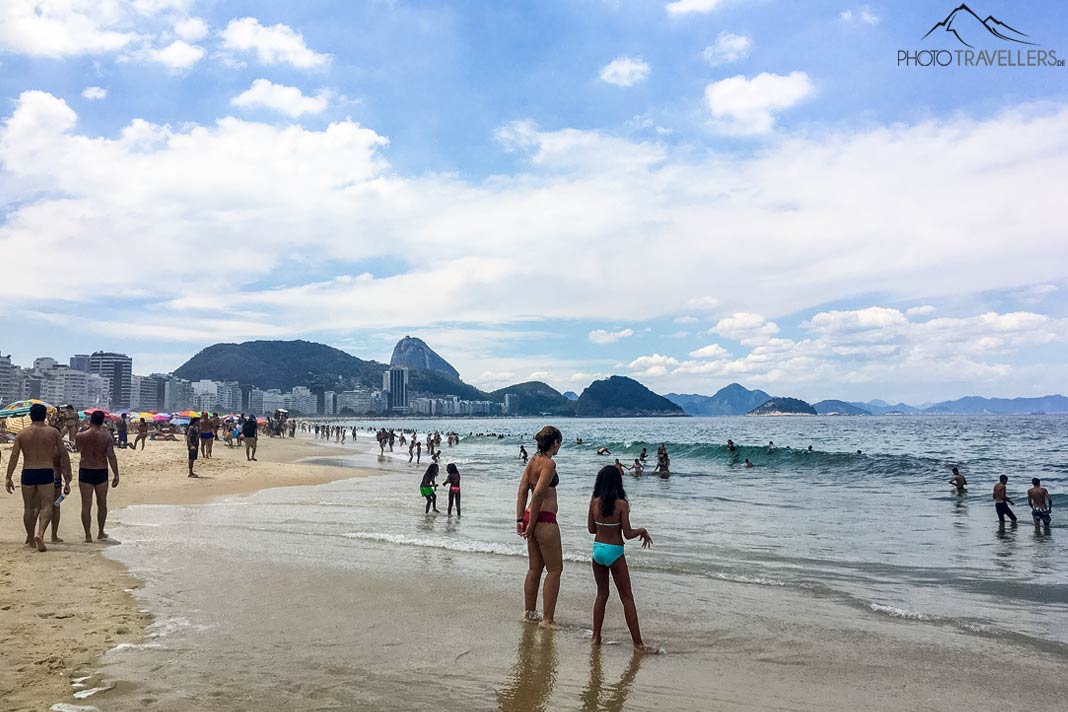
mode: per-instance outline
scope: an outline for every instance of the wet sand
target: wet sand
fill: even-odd
[[[201,481],[186,479],[182,444],[160,444],[145,453],[119,453],[127,474],[111,505],[181,505],[132,507],[120,515],[127,544],[106,549],[144,574],[143,586],[100,554],[106,547],[76,543],[77,509],[67,506],[62,531],[68,541],[44,555],[22,549],[16,497],[5,498],[6,539],[0,547],[0,582],[20,596],[0,617],[0,642],[6,654],[0,685],[3,710],[38,710],[60,701],[112,710],[396,709],[607,710],[763,710],[1029,709],[1068,696],[1068,665],[1062,653],[1044,654],[1009,640],[856,611],[833,599],[766,587],[640,571],[633,574],[646,640],[665,646],[667,655],[632,657],[619,604],[611,601],[604,635],[617,644],[592,651],[587,633],[593,590],[588,565],[567,563],[558,614],[564,629],[549,634],[518,620],[525,560],[320,535],[316,506],[336,506],[340,489],[365,486],[363,497],[379,496],[381,481],[340,482],[320,488],[262,492],[252,497],[200,506],[211,500],[277,486],[321,484],[370,472],[322,465],[350,463],[353,450],[331,450],[308,441],[265,441],[259,463],[246,463],[242,451],[217,448],[215,462],[200,462]],[[258,507],[283,507],[297,534],[260,529]],[[114,687],[84,701],[74,699],[70,679],[81,675],[86,686]],[[414,512],[415,528],[453,526],[445,517],[425,517]],[[320,464],[286,464],[311,455]],[[159,616],[153,624],[141,608]]]
[[[49,551],[42,554],[24,546],[21,494],[0,493],[0,647],[3,663],[0,667],[0,708],[6,711],[41,710],[62,699],[74,703],[70,680],[80,671],[91,669],[100,654],[122,643],[138,643],[151,619],[129,592],[140,585],[122,566],[100,555],[109,544],[85,543],[80,518],[80,496],[77,490],[77,454],[71,456],[75,479],[70,496],[63,505],[59,535],[65,543],[49,544]],[[219,497],[245,494],[269,487],[315,484],[367,474],[357,470],[293,463],[308,456],[330,454],[332,450],[307,441],[262,438],[256,463],[246,461],[243,449],[216,444],[213,460],[199,460],[196,469],[200,479],[186,478],[186,453],[182,442],[149,442],[143,451],[118,450],[121,478],[119,487],[109,491],[109,508],[113,511],[129,505],[151,503],[203,503]],[[5,472],[12,448],[3,446],[0,468]]]

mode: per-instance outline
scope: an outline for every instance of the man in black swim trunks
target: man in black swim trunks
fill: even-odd
[[[1008,477],[1000,474],[998,483],[994,485],[992,497],[995,503],[995,508],[1000,524],[1004,525],[1005,517],[1009,517],[1013,526],[1016,526],[1017,518],[1009,506],[1014,503],[1007,495],[1007,485]]]
[[[82,505],[81,516],[86,542],[91,542],[91,510],[94,494],[97,502],[98,540],[106,540],[105,525],[107,515],[108,473],[109,464],[114,476],[110,487],[117,487],[119,483],[119,471],[112,438],[108,432],[104,430],[104,412],[96,411],[91,415],[89,428],[76,436],[78,450],[81,455],[78,477]]]
[[[47,410],[43,404],[35,403],[30,408],[31,425],[16,435],[7,469],[5,488],[9,494],[14,492],[13,474],[21,457],[25,457],[21,480],[21,487],[24,505],[23,519],[27,537],[25,544],[36,547],[39,552],[48,551],[43,540],[51,520],[55,493],[54,459],[58,458],[65,480],[70,480],[70,460],[60,432],[46,424]]]

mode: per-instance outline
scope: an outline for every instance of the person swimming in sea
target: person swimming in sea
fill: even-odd
[[[647,448],[643,447],[638,459],[643,463],[646,461],[647,457]]]
[[[620,470],[614,466],[605,466],[598,472],[588,511],[587,531],[595,536],[592,552],[592,568],[597,588],[597,595],[594,603],[592,641],[594,645],[601,645],[605,611],[609,596],[609,576],[613,579],[622,604],[635,651],[643,653],[657,653],[658,649],[645,643],[641,634],[624,547],[625,539],[641,538],[643,548],[650,548],[653,540],[645,528],[632,528],[630,520],[630,507],[623,485]]]
[[[952,469],[952,476],[949,483],[955,487],[958,494],[964,494],[966,490],[967,480],[959,471],[958,467],[954,466]]]
[[[644,466],[640,459],[635,459],[633,465],[628,468],[632,471],[634,476],[638,477],[642,475],[644,471]]]
[[[455,504],[457,517],[461,517],[460,499],[461,501],[460,474],[457,467],[454,463],[449,463],[446,468],[447,474],[444,483],[449,488],[448,492],[448,503],[447,512],[450,517],[452,513],[454,502]]]
[[[597,454],[600,456],[605,456],[610,455],[612,454],[608,448],[603,446],[597,450]]]
[[[1036,529],[1042,523],[1047,527],[1051,525],[1052,505],[1052,498],[1046,488],[1042,486],[1039,478],[1032,478],[1032,487],[1028,491],[1028,503],[1031,507],[1032,515]]]
[[[432,463],[427,469],[420,483],[420,493],[426,500],[426,513],[429,514],[432,508],[435,513],[439,513],[436,507],[436,478],[439,472],[439,467],[437,463]]]
[[[747,457],[744,462],[744,466],[747,468],[754,468],[755,466]]]
[[[735,444],[732,439],[727,439],[727,449],[729,453],[735,453],[737,449]]]
[[[519,455],[522,460],[524,464],[527,464],[529,457],[528,453],[525,449],[524,445],[520,445],[520,451]]]

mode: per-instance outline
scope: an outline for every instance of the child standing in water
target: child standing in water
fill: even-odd
[[[437,486],[436,479],[439,472],[439,467],[436,463],[432,463],[425,472],[420,484],[420,493],[426,500],[426,513],[430,512],[432,507],[435,513],[439,512],[436,507],[436,495],[435,491]]]
[[[641,636],[628,568],[624,553],[624,539],[642,539],[642,548],[649,548],[653,542],[645,528],[631,528],[629,516],[630,508],[623,485],[620,469],[614,465],[603,468],[598,472],[588,514],[588,531],[596,536],[593,545],[592,566],[597,588],[597,594],[594,607],[593,644],[600,645],[602,628],[609,591],[609,574],[614,579],[624,612],[635,650],[642,653],[657,653],[657,648],[645,644]]]
[[[460,474],[456,465],[450,462],[447,466],[447,474],[444,484],[449,487],[448,504],[448,516],[452,515],[453,506],[455,501],[457,517],[461,517],[460,501],[461,497],[460,482]]]

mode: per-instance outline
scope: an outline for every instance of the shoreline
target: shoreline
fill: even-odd
[[[122,643],[142,643],[153,619],[131,593],[143,585],[124,566],[103,554],[109,547],[121,544],[84,543],[81,527],[77,478],[78,456],[70,455],[75,479],[62,511],[59,535],[65,542],[51,545],[44,555],[24,546],[21,524],[22,502],[19,491],[0,498],[0,518],[6,523],[0,540],[0,584],[13,595],[0,603],[0,646],[5,652],[5,664],[0,670],[0,696],[10,711],[38,710],[64,700],[73,704],[71,680],[77,672],[92,670],[106,651]],[[230,448],[218,441],[211,460],[197,460],[198,480],[186,477],[186,455],[183,442],[150,441],[144,451],[119,450],[120,484],[109,491],[109,518],[125,507],[147,504],[205,504],[221,498],[248,495],[267,488],[315,485],[374,474],[375,470],[328,463],[331,455],[352,456],[354,450],[306,439],[262,438],[256,463],[246,462],[243,447]],[[5,473],[12,448],[1,449]],[[301,461],[318,456],[316,464]]]

